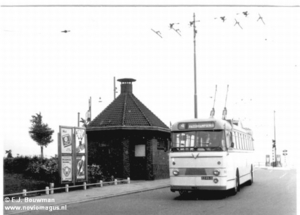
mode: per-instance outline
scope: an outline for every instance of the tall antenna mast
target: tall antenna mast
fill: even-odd
[[[215,93],[214,100],[213,107],[210,113],[210,117],[212,117],[213,118],[215,113],[215,109],[214,109],[216,97],[217,90],[217,86],[216,84]]]
[[[193,15],[193,22],[189,23],[192,25],[193,25],[193,30],[194,34],[193,35],[194,39],[193,37],[194,45],[194,115],[196,119],[197,117],[197,84],[196,67],[196,34],[197,32],[196,27],[195,12]]]
[[[222,119],[224,119],[225,121],[227,114],[227,108],[226,110],[227,99],[229,87],[229,85],[227,85],[227,91],[226,96],[224,109],[222,115]]]
[[[197,118],[197,83],[196,79],[197,81],[196,72],[196,31],[195,16],[195,12],[193,15],[193,24],[194,40],[193,38],[194,44],[194,117]]]

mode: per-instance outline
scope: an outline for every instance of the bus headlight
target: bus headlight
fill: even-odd
[[[179,170],[175,169],[174,171],[173,169],[173,174],[174,176],[178,176],[179,174]]]
[[[214,170],[213,173],[215,176],[219,176],[220,175],[220,171],[216,170]]]
[[[213,180],[214,183],[218,183],[219,180],[216,178],[214,179]]]

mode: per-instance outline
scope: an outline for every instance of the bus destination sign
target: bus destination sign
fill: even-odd
[[[212,122],[192,122],[190,123],[185,123],[179,124],[179,129],[203,129],[214,128],[215,126],[216,125]]]

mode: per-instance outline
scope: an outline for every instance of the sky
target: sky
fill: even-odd
[[[197,22],[196,49],[198,118],[208,118],[213,105],[216,85],[215,117],[221,117],[225,102],[227,87],[229,85],[226,107],[228,111],[227,117],[242,120],[244,126],[252,129],[258,162],[264,162],[266,154],[272,155],[272,141],[276,131],[277,149],[278,154],[282,154],[282,150],[288,150],[288,163],[295,164],[299,141],[296,137],[300,111],[299,70],[299,22],[300,18],[299,7],[223,6],[154,6],[119,6],[101,7],[90,1],[93,6],[65,7],[11,7],[6,5],[18,5],[21,1],[2,3],[1,12],[1,62],[2,78],[1,90],[3,94],[1,112],[3,121],[2,128],[3,156],[6,150],[12,150],[13,156],[22,155],[40,155],[40,147],[29,137],[30,117],[40,112],[45,123],[54,130],[53,141],[44,151],[46,157],[54,156],[57,152],[57,134],[60,126],[77,126],[78,111],[83,118],[88,108],[88,99],[92,97],[92,119],[102,112],[114,99],[113,85],[114,78],[134,78],[133,94],[167,125],[183,119],[194,118],[194,60],[193,29],[189,24],[195,14]],[[177,23],[174,28],[180,29],[180,35],[169,27],[169,23]],[[38,3],[35,1],[24,1],[29,5]],[[162,38],[151,30],[160,31]],[[120,82],[116,83],[119,96]],[[219,18],[225,15],[225,23]],[[63,29],[71,32],[62,33]],[[243,15],[246,10],[249,16]]]

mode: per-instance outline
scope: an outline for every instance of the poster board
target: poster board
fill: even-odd
[[[88,159],[87,152],[87,139],[86,132],[85,128],[80,127],[60,126],[58,136],[58,152],[59,168],[60,180],[62,184],[81,182],[88,181],[87,162],[87,157]]]
[[[61,159],[61,181],[68,182],[72,182],[73,180],[73,176],[72,178],[73,173],[72,168],[73,170],[72,165],[72,156],[62,156]]]
[[[76,182],[80,182],[87,181],[88,172],[87,171],[87,137],[86,133],[85,128],[78,127],[74,127],[74,132],[75,150],[75,154],[74,159],[75,165],[74,169],[75,177]]]

